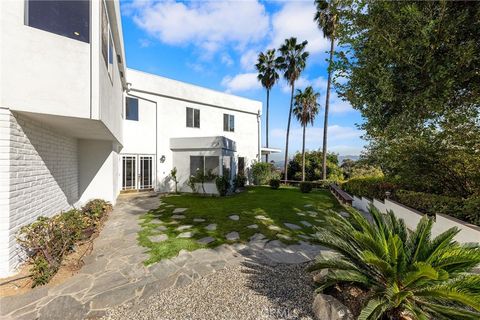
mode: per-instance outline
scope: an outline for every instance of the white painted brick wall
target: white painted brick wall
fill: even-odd
[[[16,113],[11,113],[7,110],[1,108],[0,117],[0,163],[0,178],[2,182],[0,189],[0,206],[2,210],[0,230],[1,243],[8,243],[7,256],[5,254],[5,248],[0,245],[0,272],[6,268],[4,266],[6,259],[9,271],[15,269],[21,259],[21,253],[15,239],[18,231],[21,226],[32,222],[40,216],[52,216],[64,210],[69,210],[78,199],[78,140],[61,134],[41,123]],[[8,202],[2,202],[6,190]],[[8,232],[7,241],[4,242],[6,232]],[[5,185],[3,179],[10,180]],[[5,211],[9,221],[5,221]],[[7,158],[4,151],[8,154]]]

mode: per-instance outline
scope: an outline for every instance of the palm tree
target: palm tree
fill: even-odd
[[[266,51],[266,53],[260,53],[258,57],[257,63],[255,66],[258,72],[258,79],[267,92],[266,123],[266,147],[269,148],[269,96],[271,88],[273,87],[279,78],[279,75],[277,71],[279,68],[279,59],[276,55],[276,49],[271,49]],[[268,164],[268,154],[266,154],[266,161]]]
[[[326,269],[322,277],[317,278],[319,291],[337,285],[353,285],[364,290],[366,294],[366,301],[358,318],[366,320],[385,319],[480,319],[480,275],[472,273],[473,269],[480,264],[480,245],[476,243],[461,245],[453,239],[461,230],[452,228],[432,238],[431,232],[434,221],[425,215],[421,220],[414,231],[408,231],[403,220],[396,218],[392,211],[384,215],[371,206],[372,223],[353,208],[346,219],[334,211],[327,211],[322,217],[323,221],[319,225],[317,235],[319,243],[335,251],[334,255],[317,257],[316,264],[312,269]]]
[[[293,109],[293,113],[302,126],[303,130],[302,155],[302,181],[305,181],[305,139],[306,127],[309,123],[313,125],[316,116],[319,110],[319,105],[317,101],[320,96],[320,93],[314,91],[312,87],[308,86],[303,92],[297,89],[297,93],[295,96],[295,108]]]
[[[279,51],[281,52],[280,63],[281,69],[284,70],[284,77],[288,82],[291,87],[291,95],[289,112],[286,136],[285,159],[284,169],[285,181],[288,180],[288,174],[287,170],[288,166],[288,154],[289,138],[291,119],[293,105],[295,81],[299,78],[301,73],[306,68],[306,61],[309,55],[309,53],[305,51],[305,48],[308,43],[306,40],[301,43],[297,43],[297,39],[293,37],[285,40],[285,43],[280,47]]]
[[[326,96],[325,107],[324,129],[323,138],[323,148],[322,171],[322,179],[327,180],[327,140],[328,122],[329,104],[331,83],[333,64],[333,56],[334,50],[335,34],[337,23],[337,15],[336,10],[337,0],[315,0],[317,10],[314,19],[317,23],[319,28],[323,31],[323,35],[330,40],[330,53],[328,71],[328,76]]]

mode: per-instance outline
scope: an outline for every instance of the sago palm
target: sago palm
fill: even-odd
[[[304,91],[300,90],[297,90],[297,94],[295,96],[295,101],[294,106],[293,113],[302,126],[303,131],[302,150],[302,181],[305,181],[305,147],[306,127],[309,123],[313,125],[314,121],[319,109],[319,105],[317,101],[320,96],[319,92],[315,92],[311,86],[308,86]]]
[[[414,232],[409,231],[402,220],[395,217],[393,213],[383,214],[371,207],[372,223],[359,213],[353,210],[347,219],[334,212],[326,212],[317,234],[319,242],[323,245],[334,250],[339,255],[329,258],[317,258],[315,269],[329,269],[320,284],[319,290],[341,283],[353,284],[368,291],[368,298],[358,318],[362,320],[387,319],[480,319],[480,274],[469,273],[480,263],[480,246],[476,244],[459,244],[453,239],[459,230],[455,228],[450,229],[433,238],[431,236],[433,220],[424,215]]]
[[[271,88],[273,87],[279,78],[278,70],[280,66],[279,65],[279,59],[276,55],[276,49],[271,49],[266,51],[266,53],[260,53],[258,57],[257,63],[255,66],[258,72],[258,79],[267,92],[266,109],[266,147],[269,148],[269,97]],[[268,152],[266,155],[266,161],[268,164]]]
[[[284,72],[284,76],[291,88],[291,95],[288,119],[286,136],[285,159],[284,170],[285,180],[288,180],[288,174],[287,170],[288,166],[288,154],[289,138],[291,119],[295,86],[295,82],[299,79],[301,72],[306,68],[306,61],[309,55],[310,54],[304,50],[308,42],[304,41],[298,44],[296,38],[292,37],[293,38],[286,39],[284,44],[280,47],[279,51],[281,52],[280,63],[281,68]]]
[[[322,31],[324,36],[330,40],[330,52],[328,68],[328,75],[325,108],[323,142],[322,174],[322,178],[323,180],[327,179],[327,144],[328,122],[329,104],[331,83],[332,77],[333,59],[336,25],[337,27],[338,17],[335,10],[338,0],[315,0],[316,8],[316,13],[314,17],[314,21],[317,22],[318,26]]]

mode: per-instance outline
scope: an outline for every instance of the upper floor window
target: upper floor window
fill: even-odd
[[[234,115],[226,114],[224,114],[223,117],[223,123],[224,131],[233,132],[234,132]]]
[[[126,118],[127,120],[131,120],[138,121],[139,119],[138,103],[138,99],[129,97],[127,97],[126,100]]]
[[[31,27],[36,28],[63,36],[73,39],[88,43],[90,42],[90,1],[86,0],[75,1],[35,0],[28,0],[26,4],[25,24]]]
[[[191,108],[187,107],[186,110],[186,125],[187,127],[196,128],[200,128],[200,110],[198,109]]]
[[[101,30],[102,34],[101,35],[102,45],[101,43],[102,50],[102,54],[111,80],[113,80],[113,71],[115,50],[114,45],[111,29],[106,6],[105,1],[102,1],[101,9],[102,13],[101,22],[102,23]]]

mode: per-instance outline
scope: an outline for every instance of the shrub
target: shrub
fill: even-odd
[[[465,221],[480,226],[480,196],[474,196],[465,200],[463,209],[464,217]]]
[[[215,180],[216,186],[220,196],[226,196],[230,188],[230,183],[229,179],[225,176],[217,176]]]
[[[170,175],[171,179],[174,181],[175,185],[175,193],[178,193],[178,185],[177,168],[175,167],[171,170]]]
[[[357,319],[480,319],[479,275],[470,272],[480,263],[480,245],[476,244],[461,245],[453,239],[460,231],[454,227],[432,239],[431,234],[433,219],[424,216],[413,232],[408,231],[402,219],[397,219],[391,211],[385,215],[372,208],[373,223],[353,209],[347,220],[335,212],[326,211],[322,217],[323,222],[318,225],[317,239],[320,244],[336,252],[332,257],[318,256],[313,270],[327,269],[326,275],[319,280],[319,292],[334,286],[352,285],[363,290],[369,293]]]
[[[82,212],[88,217],[96,224],[105,217],[105,215],[111,212],[112,211],[112,207],[111,203],[102,199],[93,199],[86,203],[82,208]]]
[[[255,185],[264,185],[268,184],[271,179],[278,179],[279,177],[273,165],[274,164],[262,162],[255,162],[254,164],[253,162],[251,169],[252,173],[253,181]]]
[[[271,179],[269,183],[270,187],[273,189],[278,189],[280,186],[280,180],[278,179]]]
[[[243,174],[238,174],[234,180],[234,183],[235,189],[242,188],[244,188],[246,184],[247,180],[246,176]]]
[[[390,192],[392,196],[393,196],[398,188],[398,186],[394,183],[384,179],[385,178],[373,178],[354,178],[349,180],[341,185],[342,189],[348,193],[353,196],[354,195],[358,197],[366,197],[371,199],[375,198],[381,200],[385,199],[386,195],[386,192]]]
[[[299,187],[301,192],[304,193],[308,193],[312,191],[313,187],[312,183],[310,182],[300,182]]]

